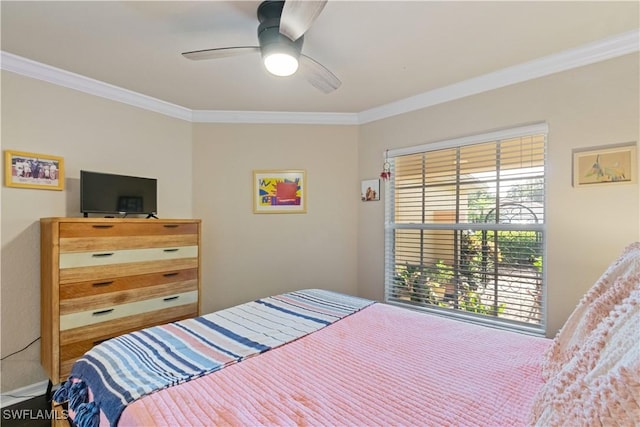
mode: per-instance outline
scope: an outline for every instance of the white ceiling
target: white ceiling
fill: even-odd
[[[317,20],[305,36],[304,53],[326,66],[342,80],[342,86],[333,93],[323,94],[298,75],[287,78],[270,76],[264,69],[258,54],[205,61],[190,61],[179,55],[185,51],[241,45],[257,45],[257,1],[3,1],[1,5],[1,45],[3,51],[110,84],[192,110],[208,110],[358,113],[481,76],[638,29],[640,2],[549,1],[521,2],[352,1],[330,0]]]

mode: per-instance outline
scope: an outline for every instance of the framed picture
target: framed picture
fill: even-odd
[[[363,180],[361,183],[361,201],[376,201],[380,200],[380,179],[374,179],[372,180]]]
[[[637,179],[636,154],[636,143],[630,143],[582,149],[573,149],[573,187],[593,186],[604,184],[634,183]]]
[[[306,188],[306,172],[303,170],[253,170],[253,203],[254,213],[305,213],[307,201]]]
[[[64,161],[62,157],[50,155],[8,150],[5,150],[5,185],[9,187],[16,187],[55,190],[64,190]]]

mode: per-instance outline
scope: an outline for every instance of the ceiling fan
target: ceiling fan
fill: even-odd
[[[294,74],[299,68],[309,82],[315,87],[325,93],[329,93],[341,86],[341,81],[330,71],[325,67],[311,58],[301,53],[304,39],[304,33],[309,29],[324,7],[327,0],[319,1],[299,0],[273,1],[267,0],[258,5],[257,14],[259,25],[257,30],[259,46],[248,46],[226,47],[193,51],[181,53],[184,57],[193,60],[215,59],[253,53],[261,53],[265,67],[270,73],[279,76],[288,76]]]

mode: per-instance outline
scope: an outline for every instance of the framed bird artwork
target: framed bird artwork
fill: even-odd
[[[573,150],[573,187],[600,185],[598,184],[627,183],[636,183],[637,167],[636,168],[637,159],[637,142]]]

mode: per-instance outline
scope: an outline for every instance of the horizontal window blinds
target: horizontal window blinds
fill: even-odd
[[[440,148],[415,152],[393,153],[389,159],[392,172],[387,194],[385,241],[385,278],[386,298],[388,302],[433,310],[513,328],[542,333],[544,329],[544,200],[544,177],[546,133],[513,136],[507,133],[508,138],[481,142],[469,139],[463,144],[434,144]]]

